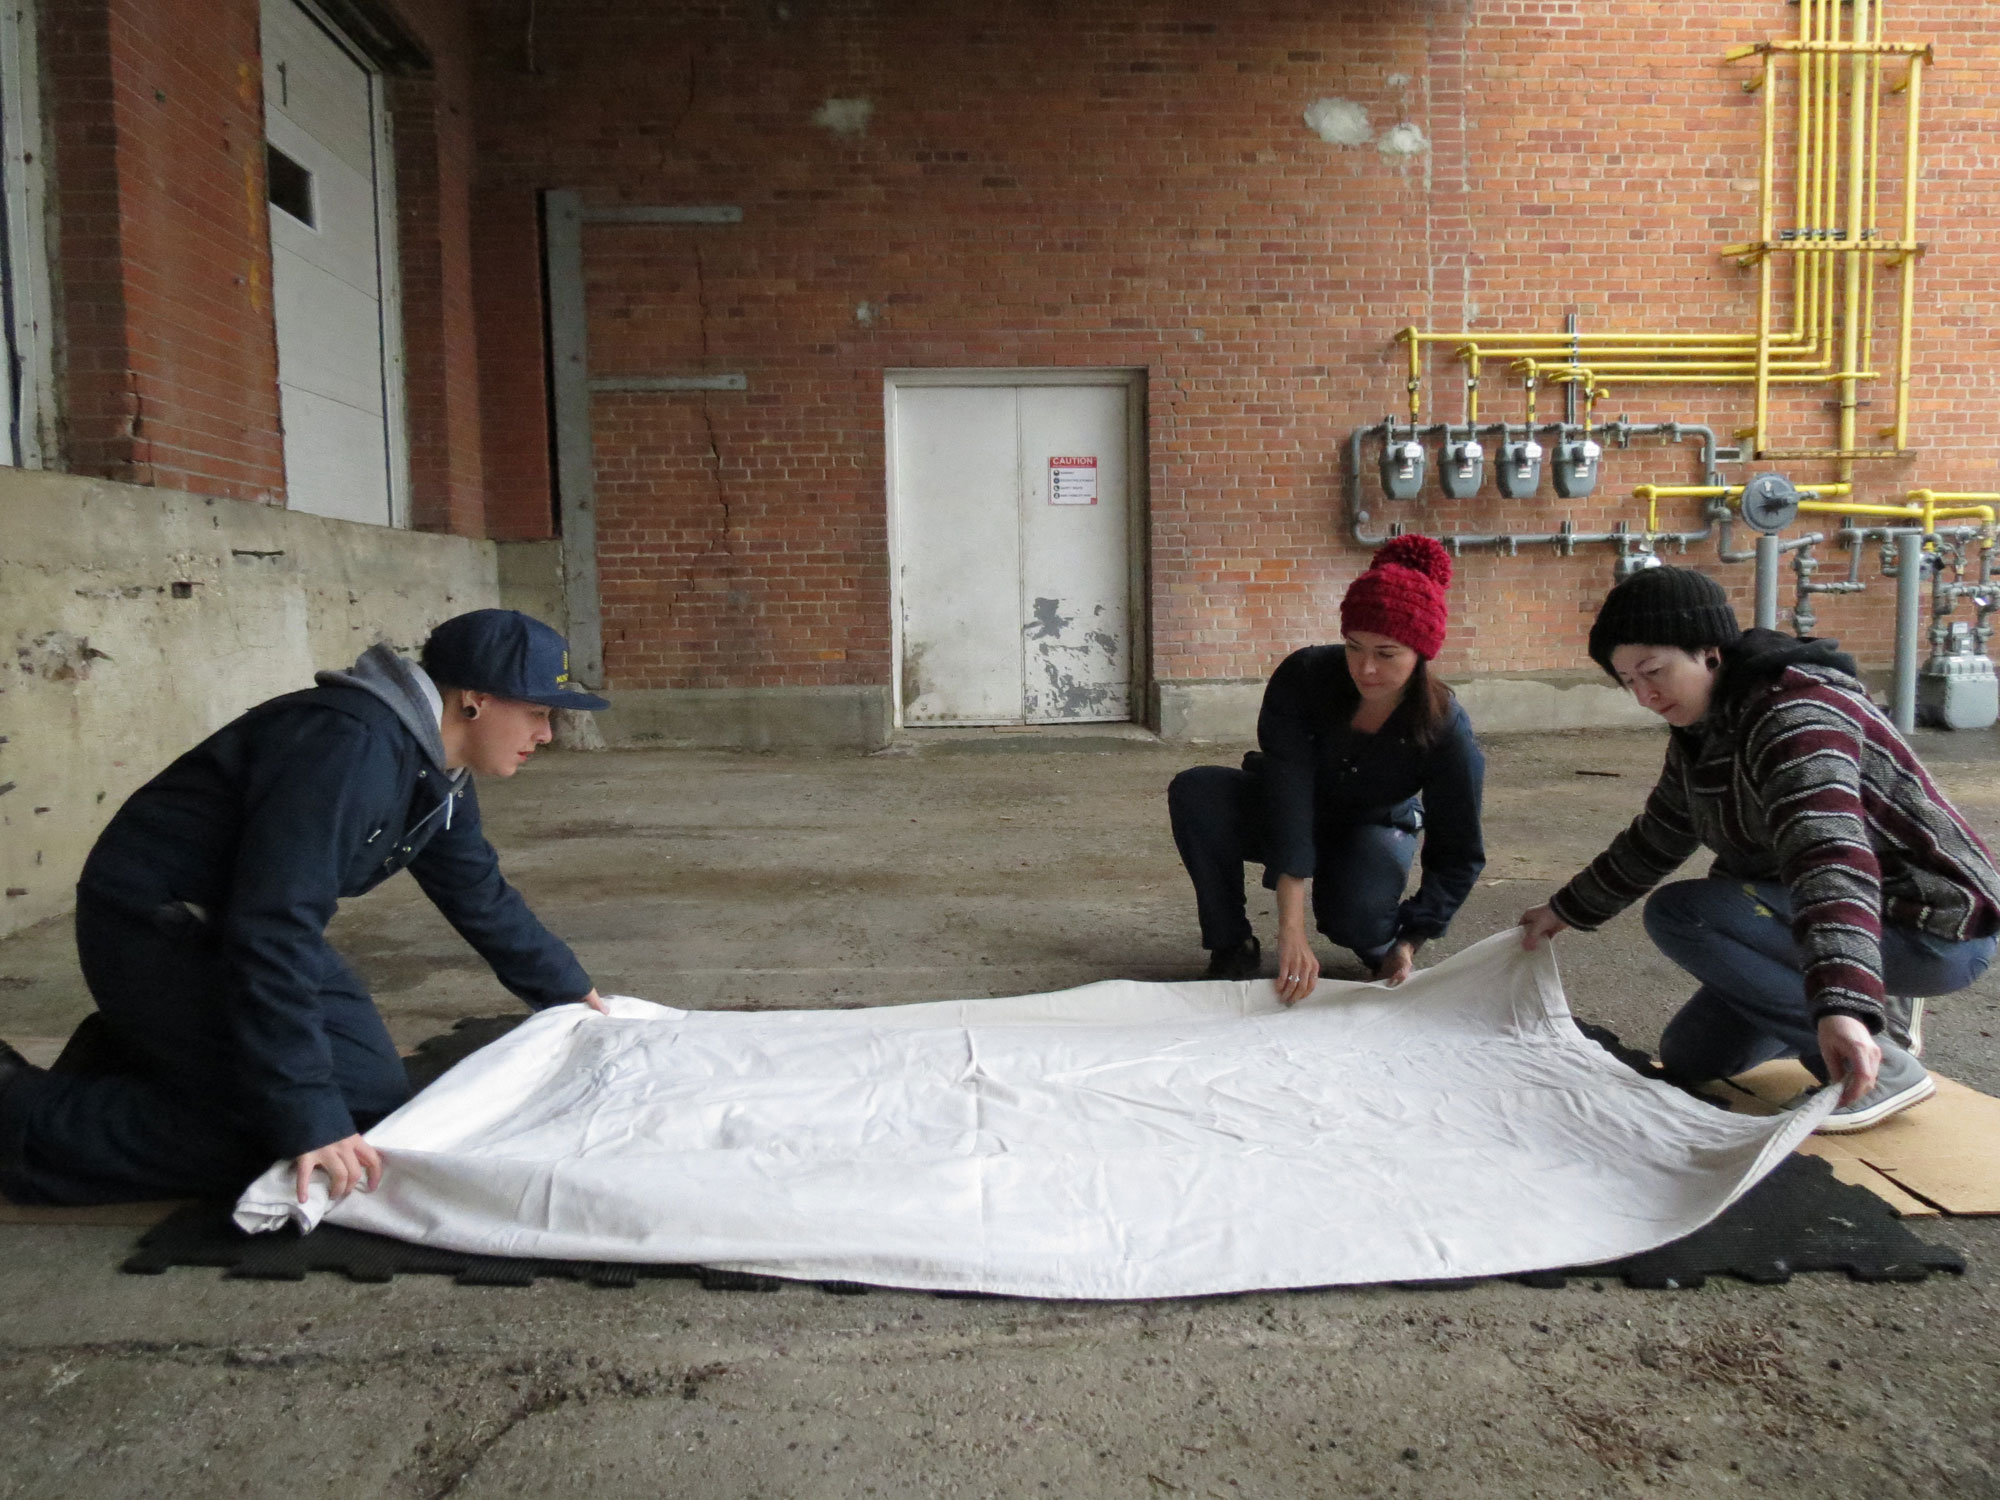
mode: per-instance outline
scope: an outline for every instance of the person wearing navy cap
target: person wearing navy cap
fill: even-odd
[[[51,1069],[34,1068],[0,1042],[0,1191],[20,1203],[81,1204],[176,1196],[233,1197],[275,1159],[292,1159],[301,1202],[315,1172],[324,1172],[334,1197],[378,1183],[381,1159],[360,1133],[408,1099],[405,1069],[365,986],[325,937],[339,899],[365,893],[404,867],[508,989],[535,1008],[570,1002],[605,1007],[571,950],[547,931],[504,877],[481,827],[473,777],[510,776],[551,736],[552,711],[609,706],[570,683],[565,642],[555,630],[517,611],[482,609],[444,621],[427,639],[418,665],[377,644],[346,671],[318,673],[315,687],[265,702],[223,727],[132,794],[99,837],[79,879],[75,935],[84,976],[96,1004]]]

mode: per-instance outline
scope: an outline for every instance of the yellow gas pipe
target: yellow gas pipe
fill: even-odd
[[[1646,502],[1648,506],[1648,534],[1658,532],[1657,504],[1662,499],[1685,498],[1718,499],[1730,504],[1739,503],[1746,486],[1684,485],[1660,485],[1647,484],[1634,487],[1634,499]],[[1845,482],[1804,487],[1799,490],[1800,496],[1843,495],[1851,494],[1851,486]],[[1799,504],[1802,511],[1807,506],[1803,498]],[[1846,508],[1842,506],[1823,506],[1822,508]]]
[[[1470,370],[1481,356],[1537,360],[1542,378],[1585,367],[1623,383],[1752,384],[1756,387],[1753,451],[1764,457],[1851,459],[1895,454],[1907,448],[1909,367],[1914,309],[1915,210],[1922,69],[1931,52],[1927,44],[1884,42],[1880,0],[1853,0],[1849,34],[1842,37],[1841,0],[1800,0],[1800,38],[1738,47],[1728,58],[1760,57],[1761,75],[1744,86],[1763,95],[1764,148],[1759,180],[1758,240],[1723,251],[1759,268],[1758,325],[1754,334],[1431,332],[1408,326],[1396,336],[1408,346],[1412,421],[1420,419],[1424,344],[1451,343]],[[1894,439],[1892,450],[1859,449],[1856,428],[1859,382],[1882,378],[1872,367],[1874,266],[1879,255],[1900,273],[1896,422],[1881,434]],[[1896,56],[1909,58],[1910,76],[1894,90],[1910,95],[1906,134],[1902,234],[1894,241],[1875,238],[1871,223],[1878,205],[1882,66]],[[1842,416],[1837,448],[1780,452],[1767,447],[1771,385],[1839,384]],[[1795,209],[1803,222],[1794,239],[1776,234],[1776,89],[1779,60],[1794,58],[1799,82]],[[1775,332],[1771,256],[1793,255],[1791,331]],[[1848,75],[1846,140],[1842,141],[1842,71]],[[1844,190],[1844,226],[1830,231],[1822,221],[1840,210]],[[1844,276],[1834,276],[1829,256],[1845,259]]]
[[[1844,498],[1852,494],[1852,485],[1846,482],[1801,486],[1798,508],[1801,514],[1853,515],[1874,518],[1918,521],[1926,535],[1936,533],[1938,520],[1978,520],[1984,529],[1993,530],[2000,515],[2000,494],[1941,492],[1924,489],[1911,491],[1905,504],[1868,504]],[[1659,500],[1681,498],[1719,499],[1731,504],[1740,502],[1745,486],[1675,485],[1644,484],[1634,488],[1634,499],[1648,504],[1648,532],[1658,531],[1657,507]]]

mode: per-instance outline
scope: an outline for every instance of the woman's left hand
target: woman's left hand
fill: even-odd
[[[1410,977],[1414,968],[1414,945],[1408,941],[1397,941],[1386,954],[1376,972],[1376,980],[1390,987],[1397,987]]]
[[[579,1003],[584,1003],[601,1014],[609,1015],[608,1005],[594,987],[590,992],[581,998]]]
[[[1829,1079],[1842,1085],[1841,1108],[1853,1104],[1876,1086],[1881,1060],[1880,1046],[1861,1021],[1847,1015],[1831,1013],[1820,1020],[1816,1029],[1822,1061],[1828,1069]]]

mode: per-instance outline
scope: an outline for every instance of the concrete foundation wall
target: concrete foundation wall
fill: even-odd
[[[503,541],[496,544],[499,589],[503,607],[523,611],[567,636],[568,630],[560,540],[538,541]]]
[[[1530,675],[1481,677],[1451,682],[1479,735],[1576,729],[1658,728],[1663,722],[1594,674],[1551,673]],[[1156,685],[1156,713],[1160,736],[1171,741],[1247,741],[1255,738],[1256,722],[1265,684],[1256,678],[1204,681],[1168,681]]]
[[[0,936],[64,911],[92,840],[129,792],[215,728],[254,703],[310,683],[313,671],[345,664],[378,639],[410,649],[445,617],[500,601],[495,550],[489,542],[333,521],[267,506],[73,477],[0,469],[0,510],[7,520],[0,575]]]

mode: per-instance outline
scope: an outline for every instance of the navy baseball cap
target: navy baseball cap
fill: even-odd
[[[501,697],[559,709],[595,711],[609,707],[608,701],[570,683],[568,647],[563,637],[549,626],[519,611],[484,608],[450,618],[434,629],[421,650],[421,667],[437,684],[492,693]]]

